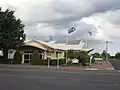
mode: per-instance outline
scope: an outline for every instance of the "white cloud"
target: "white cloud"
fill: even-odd
[[[110,40],[114,40],[115,39],[120,38],[120,34],[119,36],[120,31],[118,26],[114,25],[108,21],[110,19],[106,18],[104,18],[108,15],[108,11],[106,14],[98,14],[91,16],[87,18],[83,18],[82,21],[83,21],[87,24],[93,25],[96,29],[95,29],[97,32],[95,38],[96,39]],[[111,13],[113,13],[112,11]]]
[[[93,35],[91,39],[104,40],[108,39],[112,40],[120,37],[119,33],[120,33],[119,29],[120,17],[119,10],[115,12],[114,9],[120,9],[120,0],[0,0],[0,5],[4,8],[9,8],[16,11],[15,14],[18,17],[24,22],[26,26],[25,31],[29,36],[38,36],[57,35],[66,35],[68,28],[70,28],[72,26],[76,26],[77,30],[77,31],[72,34],[73,37],[85,38],[84,35],[86,33],[89,31],[93,31]],[[84,20],[86,19],[86,23],[82,21],[81,20],[81,19]],[[98,18],[96,19],[98,20],[94,20],[94,17]],[[102,27],[102,29],[97,27],[98,26]],[[110,11],[108,12],[106,14],[106,11]],[[92,25],[87,25],[90,24]]]

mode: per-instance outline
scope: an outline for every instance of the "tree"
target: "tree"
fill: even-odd
[[[67,53],[67,57],[71,59],[74,59],[75,57],[74,53],[75,54],[76,53],[72,50],[68,50]]]
[[[101,52],[101,57],[104,59],[106,59],[106,51],[104,49],[102,53]]]
[[[89,57],[87,52],[83,51],[79,51],[75,53],[75,57],[80,61],[78,62],[83,64],[82,65],[86,66],[86,64],[88,61]]]
[[[120,53],[118,51],[115,55],[116,60],[117,59],[120,59]]]
[[[100,54],[96,52],[97,53],[95,53],[91,55],[95,58],[100,58]]]
[[[106,51],[104,49],[103,52],[101,54],[101,59],[102,57],[105,61],[106,57]],[[107,53],[107,58],[109,59],[111,57],[110,53]]]
[[[14,15],[14,11],[12,11],[8,9],[6,11],[2,11],[0,7],[0,47],[2,48],[3,52],[3,54],[5,62],[6,64],[8,61],[8,50],[14,48],[19,45],[23,43],[25,39],[25,34],[23,28],[24,30],[24,26],[21,21],[21,20],[16,18]]]

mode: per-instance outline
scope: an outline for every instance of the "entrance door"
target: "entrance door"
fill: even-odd
[[[30,64],[31,62],[32,53],[24,53],[24,63],[26,63]]]

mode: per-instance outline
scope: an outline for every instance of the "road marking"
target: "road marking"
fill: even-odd
[[[106,68],[106,70],[114,70],[114,68]]]
[[[99,70],[101,69],[93,68],[87,68],[84,70]]]

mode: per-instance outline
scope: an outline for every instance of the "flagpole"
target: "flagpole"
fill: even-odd
[[[67,35],[65,38],[65,42],[66,46],[67,47],[68,40]],[[67,64],[67,49],[66,47],[66,58],[65,56],[66,60],[66,66]]]
[[[108,41],[106,41],[106,61],[108,61]]]
[[[90,57],[90,62],[89,63],[91,67],[92,64],[92,59]],[[92,32],[88,32],[89,34],[90,37],[92,34]],[[87,44],[87,48],[89,48],[88,45],[88,41]],[[88,39],[88,34],[87,37]]]
[[[67,64],[67,51],[68,47],[67,49],[68,40],[68,36],[66,36],[65,40],[66,48],[66,66]],[[68,34],[67,35],[71,33],[75,31],[76,29],[77,28],[73,27],[69,29],[68,30]]]

